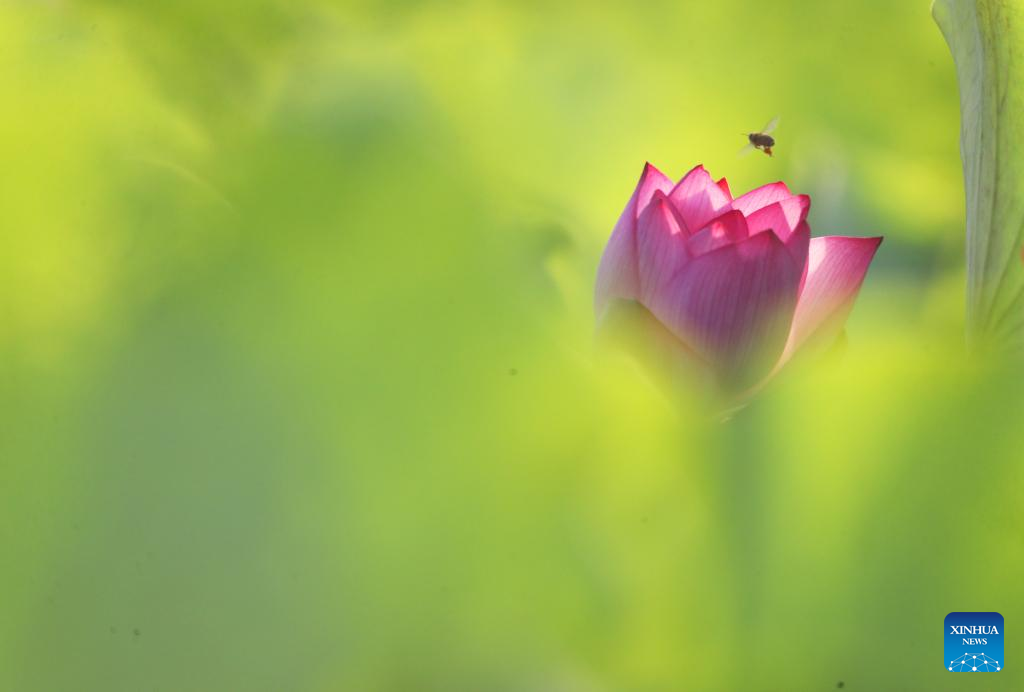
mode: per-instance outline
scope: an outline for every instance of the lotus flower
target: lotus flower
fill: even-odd
[[[641,306],[646,319],[643,340],[657,339],[671,344],[668,351],[691,360],[712,379],[718,388],[733,395],[758,387],[808,344],[832,343],[839,335],[882,238],[830,236],[811,238],[807,218],[811,199],[806,195],[793,195],[783,182],[770,183],[733,199],[725,179],[715,182],[702,165],[692,169],[677,185],[648,163],[606,246],[597,275],[595,306],[599,321],[606,319],[611,307]]]

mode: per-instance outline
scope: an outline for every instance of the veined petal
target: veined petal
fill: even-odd
[[[786,247],[794,261],[801,271],[801,290],[804,285],[807,273],[807,268],[810,239],[810,228],[806,221],[801,221],[797,227],[785,242]]]
[[[760,233],[738,244],[728,245],[691,260],[658,295],[651,308],[653,313],[702,358],[713,364],[722,385],[737,391],[751,385],[769,372],[783,350],[796,305],[801,273],[784,245],[774,234]]]
[[[638,220],[636,233],[638,257],[639,301],[649,305],[652,298],[675,274],[689,259],[685,242],[686,235],[680,225],[674,207],[662,191],[656,191],[651,201]]]
[[[728,194],[714,182],[703,166],[698,166],[686,174],[669,194],[669,198],[679,211],[688,229],[699,229],[728,208],[731,200]]]
[[[723,177],[724,178],[719,179],[716,184],[722,191],[730,201],[733,199],[732,196],[731,191],[728,184],[727,179]]]
[[[636,202],[634,210],[634,219],[638,219],[653,198],[656,192],[669,193],[674,187],[674,182],[650,163],[646,163],[634,194]]]
[[[647,206],[656,191],[669,192],[673,187],[673,182],[648,162],[644,168],[634,192],[614,228],[599,265],[595,290],[595,312],[599,317],[610,298],[635,299],[639,297],[639,282],[636,245],[636,222],[640,212]]]
[[[841,331],[858,293],[869,266],[881,242],[881,237],[865,238],[829,236],[811,239],[807,264],[808,270],[795,313],[791,330],[782,360],[787,360],[811,339],[822,342],[831,342]]]
[[[810,208],[810,198],[806,195],[796,195],[767,205],[747,215],[747,221],[751,236],[769,228],[785,243],[794,230],[806,219]]]
[[[745,216],[749,216],[759,209],[774,203],[793,196],[786,185],[780,181],[762,186],[744,194],[732,201],[732,208],[741,211]]]
[[[687,240],[686,246],[690,256],[695,257],[727,245],[741,242],[749,236],[747,221],[740,212],[732,210],[714,219],[710,223]]]

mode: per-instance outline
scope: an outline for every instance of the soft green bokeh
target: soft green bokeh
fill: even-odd
[[[4,240],[0,268],[0,691],[508,691],[831,690],[962,690],[966,681],[940,668],[942,618],[952,610],[997,610],[1007,618],[1007,668],[971,688],[1020,690],[1024,667],[1021,424],[1024,402],[1018,375],[963,358],[964,220],[954,68],[925,1],[565,3],[421,2],[10,0],[0,4],[0,214]],[[738,191],[779,178],[813,197],[813,232],[887,236],[849,322],[846,353],[822,366],[798,365],[729,423],[709,421],[702,401],[673,402],[627,358],[595,352],[590,301],[597,258],[646,158],[676,177],[700,162]],[[781,113],[776,156],[736,158],[742,136]]]

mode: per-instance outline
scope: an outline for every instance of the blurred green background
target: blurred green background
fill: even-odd
[[[963,357],[963,207],[954,67],[926,2],[421,2],[9,0],[0,4],[0,414],[0,690],[35,691],[522,691],[801,690],[1020,690],[1024,667],[1021,424],[1024,402],[1017,380],[998,366]],[[702,401],[673,402],[627,358],[594,351],[591,287],[602,247],[646,159],[676,178],[699,162],[739,191],[780,178],[813,197],[813,233],[886,236],[849,323],[846,354],[822,367],[796,367],[727,424],[710,421]],[[952,610],[997,610],[1006,617],[1008,665],[1000,675],[963,679],[941,669],[943,617]],[[780,113],[776,156],[736,157],[743,136]]]

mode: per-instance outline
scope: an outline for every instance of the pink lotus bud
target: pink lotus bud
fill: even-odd
[[[658,330],[678,340],[678,352],[687,354],[711,375],[722,390],[735,394],[763,382],[809,342],[833,342],[840,333],[881,239],[828,236],[811,239],[807,220],[810,197],[792,194],[783,182],[768,184],[734,199],[724,178],[715,183],[702,165],[692,169],[677,185],[648,163],[611,236],[598,269],[594,305],[600,322],[611,305],[630,300],[643,306],[664,329]]]

